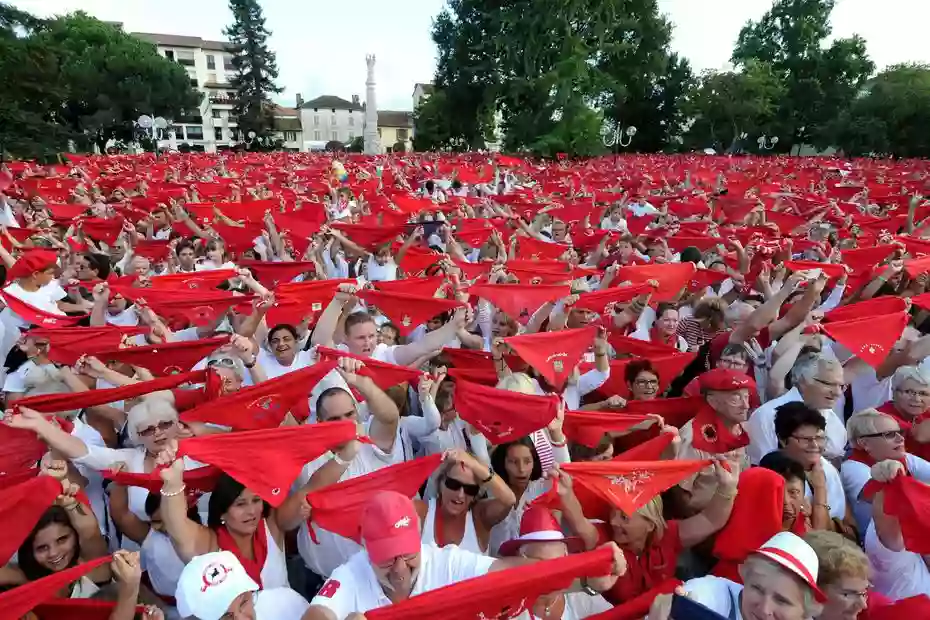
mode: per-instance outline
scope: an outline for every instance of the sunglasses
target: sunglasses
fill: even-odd
[[[208,367],[220,366],[222,367],[233,368],[236,366],[235,362],[232,358],[226,357],[214,359],[208,361],[207,364]]]
[[[477,496],[480,491],[480,485],[476,484],[467,484],[453,478],[447,477],[444,481],[444,486],[449,490],[454,492],[460,490],[461,490],[467,495],[473,497]]]
[[[138,431],[138,436],[147,437],[154,435],[156,431],[166,432],[175,426],[175,421],[162,421],[156,425],[147,427]]]
[[[876,438],[880,437],[886,440],[892,440],[903,437],[903,434],[901,430],[893,430],[889,431],[875,433],[860,435],[859,438]]]

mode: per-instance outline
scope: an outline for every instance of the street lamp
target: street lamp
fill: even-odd
[[[619,123],[614,122],[612,127],[605,125],[602,128],[602,140],[604,145],[614,151],[615,157],[615,165],[619,165],[619,149],[614,149],[614,147],[627,148],[631,143],[633,138],[637,132],[637,127],[630,125],[623,131]],[[626,141],[624,143],[624,137],[626,137]]]
[[[164,131],[169,126],[169,122],[161,116],[153,117],[143,114],[136,120],[136,125],[142,128],[148,136],[152,139],[155,153],[157,157],[158,151],[158,131]]]
[[[758,138],[757,142],[760,150],[771,150],[779,143],[779,139],[776,135],[769,140],[767,136],[763,135]]]

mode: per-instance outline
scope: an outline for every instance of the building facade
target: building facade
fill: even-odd
[[[380,138],[382,153],[391,152],[401,152],[400,148],[393,148],[398,144],[403,144],[403,152],[412,150],[413,122],[413,112],[400,111],[378,110],[378,131]]]
[[[298,108],[303,142],[302,151],[322,150],[328,142],[337,141],[347,146],[357,137],[362,137],[364,129],[364,109],[357,95],[353,96],[351,101],[330,95],[325,95],[303,102],[298,94]]]
[[[209,152],[215,152],[218,147],[231,147],[239,141],[237,120],[232,111],[236,94],[230,82],[235,74],[228,43],[187,36],[149,33],[130,33],[138,38],[155,44],[160,54],[184,67],[193,86],[203,94],[199,107],[195,110],[186,110],[184,114],[172,120],[177,143],[200,147]]]

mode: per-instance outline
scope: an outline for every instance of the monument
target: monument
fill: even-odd
[[[367,68],[365,121],[363,139],[364,137],[364,154],[373,155],[381,154],[380,138],[378,132],[378,118],[375,91],[375,84],[374,69],[376,59],[374,55],[366,55]]]

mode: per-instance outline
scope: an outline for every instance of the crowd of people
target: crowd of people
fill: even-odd
[[[7,161],[0,169],[0,370],[5,411],[0,431],[0,620],[108,619],[297,620],[480,618],[638,620],[874,620],[930,617],[930,523],[930,321],[930,169],[921,161],[684,156],[648,156],[543,162],[479,153],[366,157],[288,153],[65,156],[59,165]]]

